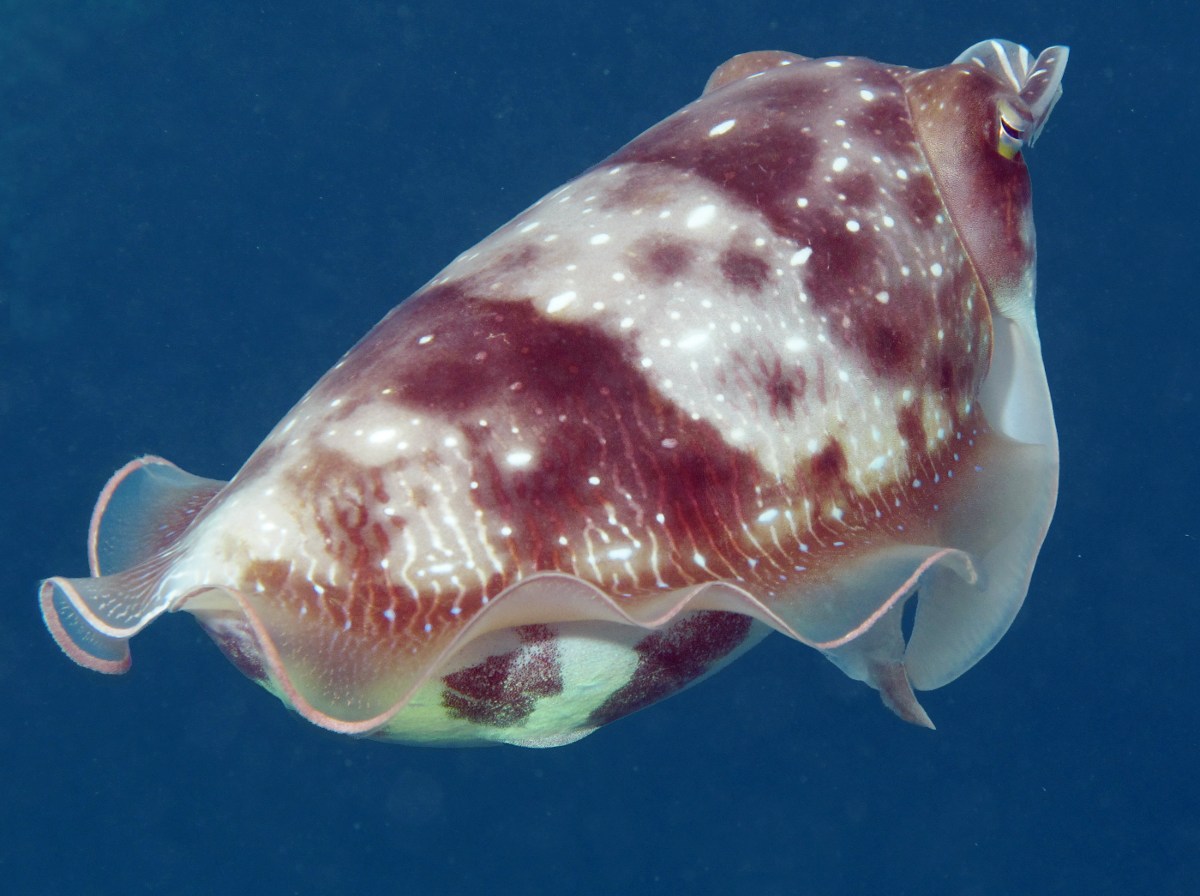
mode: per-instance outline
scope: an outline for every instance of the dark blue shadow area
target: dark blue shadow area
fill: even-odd
[[[819,5],[776,2],[507,4],[217,3],[187,13],[154,3],[76,4],[52,1],[8,4],[0,51],[0,446],[8,476],[0,511],[2,565],[0,878],[7,893],[611,893],[1168,894],[1200,893],[1200,724],[1196,694],[1197,592],[1196,352],[1197,74],[1189,4],[1013,3],[975,7],[953,2]],[[35,601],[39,578],[85,573],[84,535],[94,497],[114,468],[149,451],[205,476],[228,478],[301,394],[395,303],[508,218],[696,96],[713,68],[735,52],[778,47],[809,55],[855,54],[921,67],[946,63],[975,41],[995,35],[1031,46],[1072,45],[1065,95],[1031,158],[1039,233],[1039,321],[1063,448],[1061,501],[1025,608],[1002,644],[962,680],[923,697],[939,731],[909,728],[817,655],[776,636],[711,681],[561,750],[422,750],[334,736],[304,723],[238,674],[186,616],[164,620],[135,642],[132,673],[112,680],[74,667],[46,635]]]

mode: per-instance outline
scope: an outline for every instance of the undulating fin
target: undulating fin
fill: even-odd
[[[226,483],[189,474],[165,459],[154,456],[144,456],[125,465],[110,478],[95,505],[89,531],[89,558],[93,577],[107,575],[132,568],[166,551],[190,525]]]
[[[931,572],[922,584],[914,625],[904,658],[910,680],[917,689],[933,689],[953,681],[991,650],[1009,628],[1025,598],[1038,554],[1056,505],[1059,463],[1056,426],[1031,305],[1018,319],[995,315],[993,358],[980,394],[980,404],[994,432],[983,435],[971,487],[943,511],[942,526],[950,543],[969,554],[978,571],[979,583],[972,585],[939,569]]]
[[[61,648],[75,661],[88,668],[107,673],[125,672],[130,664],[127,640],[167,608],[159,596],[159,581],[171,561],[181,537],[225,483],[193,476],[161,458],[149,456],[133,461],[114,474],[102,492],[93,511],[89,534],[89,555],[92,577],[72,579],[57,576],[44,582],[40,590],[41,609],[47,625]]]
[[[978,581],[974,563],[966,552],[943,546],[884,543],[842,567],[832,579],[817,587],[806,588],[799,598],[779,610],[789,627],[777,629],[818,649],[851,678],[865,682],[879,691],[884,703],[906,721],[932,728],[932,723],[914,695],[904,668],[905,644],[901,623],[905,604],[936,571],[970,587]]]
[[[870,553],[824,585],[806,589],[800,601],[784,608],[773,608],[729,582],[716,582],[670,591],[626,605],[595,585],[562,573],[536,573],[500,593],[466,625],[423,657],[366,650],[360,632],[302,624],[263,594],[211,588],[181,601],[173,608],[193,612],[218,640],[225,640],[205,619],[244,620],[272,685],[307,719],[331,730],[353,734],[370,733],[389,723],[427,682],[439,676],[470,643],[493,634],[532,625],[608,623],[658,631],[690,612],[717,610],[749,616],[798,641],[821,650],[851,676],[878,688],[885,704],[908,722],[933,727],[908,685],[902,666],[904,644],[899,621],[904,603],[929,572],[940,565],[965,582],[974,582],[974,569],[967,555],[952,549],[898,544]]]

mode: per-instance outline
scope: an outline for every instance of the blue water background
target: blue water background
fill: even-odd
[[[1200,770],[1196,378],[1198,246],[1196,11],[1186,2],[685,3],[93,3],[4,2],[0,49],[0,676],[0,890],[15,894],[609,893],[902,894],[1191,894],[1200,892]],[[136,454],[155,451],[202,475],[227,478],[304,390],[389,308],[500,223],[697,95],[712,68],[736,52],[769,47],[936,66],[986,36],[1073,47],[1064,96],[1031,159],[1041,251],[1039,317],[1062,443],[1061,501],[1024,611],[998,648],[959,682],[923,697],[939,731],[907,727],[819,656],[777,636],[710,682],[561,750],[422,750],[338,737],[308,725],[241,677],[185,616],[163,619],[135,641],[132,673],[111,679],[74,667],[45,634],[34,600],[40,577],[85,572],[84,536],[92,502],[109,473]]]

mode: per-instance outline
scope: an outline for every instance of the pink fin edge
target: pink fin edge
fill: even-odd
[[[131,666],[131,656],[126,641],[132,634],[123,637],[110,635],[104,632],[101,625],[90,612],[83,611],[86,605],[67,579],[56,577],[43,582],[39,590],[39,601],[44,621],[54,640],[67,656],[79,665],[91,670],[105,674],[124,674]],[[108,660],[82,649],[78,642],[67,630],[54,603],[54,591],[57,587],[76,611],[80,613],[97,634],[111,641],[121,642],[124,655],[117,659]]]
[[[97,499],[93,509],[89,524],[87,546],[90,573],[94,578],[101,575],[98,552],[98,544],[101,522],[116,491],[130,475],[149,465],[159,465],[183,472],[178,466],[162,457],[154,455],[145,455],[127,463],[115,472],[108,480]]]

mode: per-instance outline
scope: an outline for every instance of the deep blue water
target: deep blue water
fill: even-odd
[[[204,13],[161,12],[153,2],[82,4],[45,0],[5,4],[0,63],[0,448],[6,478],[0,512],[3,612],[0,628],[0,882],[11,893],[600,893],[1179,894],[1200,892],[1200,721],[1198,715],[1196,380],[1198,219],[1196,57],[1188,3],[819,4],[578,2],[501,11],[506,4],[206,3]],[[694,97],[715,65],[738,51],[781,47],[809,55],[856,54],[918,66],[938,65],[986,36],[1073,47],[1064,97],[1031,157],[1040,241],[1039,319],[1062,444],[1061,501],[1024,610],[1002,644],[966,677],[923,698],[939,731],[906,727],[822,658],[776,636],[712,681],[561,750],[422,750],[338,737],[305,724],[235,672],[186,616],[164,619],[135,641],[132,673],[112,680],[74,667],[45,634],[34,599],[40,577],[85,572],[84,536],[91,504],[108,474],[129,458],[152,450],[199,474],[227,478],[300,394],[394,303],[507,218]]]

